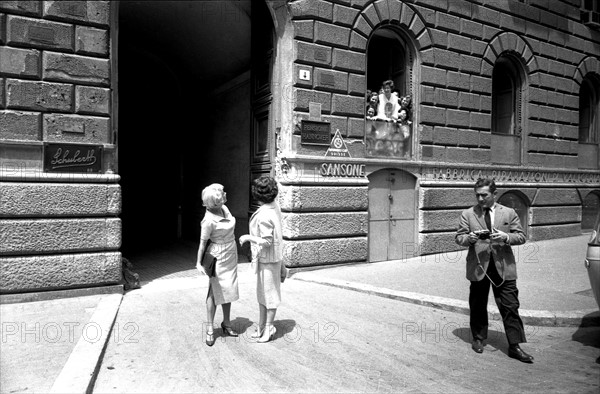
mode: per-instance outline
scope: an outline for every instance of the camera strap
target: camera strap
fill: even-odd
[[[477,260],[477,264],[478,266],[483,272],[490,282],[494,287],[499,287],[504,283],[505,279],[503,277],[501,283],[497,285],[488,274],[487,272],[482,265],[477,252],[475,253]],[[489,251],[491,257],[492,255],[491,239],[489,245]],[[500,276],[499,272],[497,276]],[[479,242],[479,241],[480,240],[476,241]]]

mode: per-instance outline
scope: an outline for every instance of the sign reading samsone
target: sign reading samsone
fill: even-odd
[[[76,144],[54,143],[44,143],[44,171],[49,172],[65,172],[88,173],[96,173],[101,172],[102,166],[102,159],[103,145],[86,145]]]
[[[331,134],[330,130],[331,124],[327,122],[314,121],[306,120],[301,120],[301,144],[320,145],[329,146],[331,141]]]
[[[362,178],[366,176],[366,165],[362,164],[342,163],[322,163],[319,171],[321,176],[326,177],[351,177]]]
[[[475,181],[479,178],[485,177],[494,178],[496,182],[515,182],[538,183],[600,183],[600,174],[596,173],[581,173],[563,172],[520,170],[489,170],[456,168],[432,168],[424,174],[427,180]]]

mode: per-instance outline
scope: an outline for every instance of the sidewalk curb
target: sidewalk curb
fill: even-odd
[[[406,292],[359,283],[326,278],[318,278],[295,275],[290,279],[313,283],[355,291],[377,296],[434,308],[469,315],[469,302],[455,299],[434,296],[411,292]],[[561,327],[578,326],[600,326],[600,311],[593,309],[569,311],[560,311],[526,310],[520,309],[519,313],[524,324],[539,326],[557,326]],[[502,320],[498,308],[489,305],[488,315],[491,320]]]
[[[97,327],[100,338],[96,341],[92,342],[86,339],[82,336],[77,342],[67,361],[50,389],[50,393],[88,393],[92,391],[105,348],[109,340],[111,332],[124,294],[110,294],[100,300],[90,319],[90,323],[94,323]]]

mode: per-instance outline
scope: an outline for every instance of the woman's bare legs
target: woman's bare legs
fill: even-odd
[[[206,300],[207,317],[206,340],[207,345],[212,346],[214,343],[214,318],[216,310],[216,306],[214,300],[212,292],[212,288],[209,284],[209,288]]]
[[[231,303],[225,303],[227,304],[222,304],[223,318],[223,322],[227,327],[231,327],[230,317]]]
[[[258,341],[259,343],[268,342],[271,338],[275,334],[276,330],[273,324],[274,320],[277,310],[276,308],[268,309],[264,306],[260,304],[261,310],[261,315],[263,307],[266,315],[266,320],[264,328],[262,335]]]

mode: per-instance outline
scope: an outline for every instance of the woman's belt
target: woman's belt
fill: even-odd
[[[211,242],[214,244],[220,245],[225,244],[232,243],[230,242],[235,242],[235,237],[232,237],[231,240],[226,240],[218,242],[214,241],[211,238]]]

